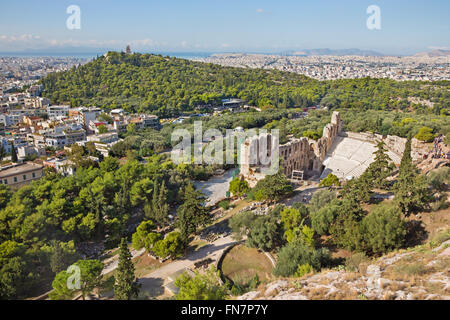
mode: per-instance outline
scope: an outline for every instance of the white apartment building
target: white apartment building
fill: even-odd
[[[109,132],[104,134],[94,135],[88,136],[87,139],[88,142],[94,142],[96,149],[105,157],[109,156],[109,151],[111,147],[115,144],[120,141],[119,137],[117,132]]]
[[[51,120],[60,120],[64,118],[68,117],[70,106],[66,105],[55,105],[53,106],[48,106],[47,109],[47,113],[50,121]]]
[[[67,140],[65,134],[63,133],[57,134],[59,133],[54,133],[47,135],[47,137],[45,139],[47,147],[51,147],[57,149],[63,148],[66,144],[67,146]]]
[[[2,124],[5,126],[12,126],[17,124],[21,122],[23,117],[22,115],[16,114],[0,114],[0,124]]]
[[[87,130],[91,121],[95,121],[98,116],[102,113],[102,109],[93,107],[94,108],[86,108],[81,111],[83,118],[83,125],[84,125]]]
[[[22,146],[18,148],[17,149],[17,154],[19,159],[23,159],[28,156],[33,155],[35,155],[39,157],[41,156],[45,156],[46,154],[45,148],[33,146]]]

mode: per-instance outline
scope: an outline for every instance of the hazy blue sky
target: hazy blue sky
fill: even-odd
[[[277,52],[313,48],[355,48],[377,50],[385,53],[406,54],[437,48],[450,48],[450,0],[444,0],[294,0],[143,0],[0,0],[0,51],[18,51],[26,49],[45,49],[60,50],[65,47],[78,47],[123,49],[128,42],[134,51],[196,51],[211,52],[244,51]],[[67,15],[66,8],[73,4],[81,7],[81,30],[69,30],[66,26]],[[381,8],[381,30],[370,30],[366,27],[367,7],[374,4]]]

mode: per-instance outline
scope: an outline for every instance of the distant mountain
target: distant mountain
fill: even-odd
[[[306,49],[301,51],[293,52],[289,53],[292,55],[296,55],[300,56],[302,55],[306,56],[321,55],[326,55],[343,56],[347,55],[364,56],[384,56],[383,54],[375,51],[367,50],[363,50],[355,48],[347,49],[335,49],[323,48],[321,49]]]
[[[450,56],[450,50],[436,49],[435,50],[428,52],[417,53],[415,56],[422,56],[435,57],[446,56]]]

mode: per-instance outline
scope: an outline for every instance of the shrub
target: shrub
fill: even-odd
[[[301,277],[307,274],[311,273],[315,272],[314,271],[313,267],[308,264],[301,264],[303,265],[299,265],[297,271],[294,275],[296,277]]]
[[[448,240],[450,240],[450,228],[434,236],[430,242],[430,246],[433,247],[437,247],[443,243]]]
[[[354,253],[356,254],[352,254],[350,257],[346,258],[345,265],[345,266],[348,271],[352,271],[357,272],[355,271],[360,271],[360,267],[361,263],[367,262],[369,260],[365,253]]]
[[[309,139],[318,140],[321,136],[321,134],[317,132],[310,130],[308,130],[303,132],[303,136],[309,138]]]
[[[226,210],[227,210],[231,207],[230,205],[230,201],[228,200],[223,200],[219,202],[218,206],[223,209]]]
[[[285,208],[281,213],[281,222],[283,226],[284,229],[287,230],[295,228],[299,226],[303,223],[303,219],[302,215],[299,210],[292,208]]]
[[[180,290],[175,296],[176,300],[223,300],[227,294],[227,290],[226,287],[221,285],[219,271],[212,267],[202,274],[196,271],[194,276],[192,277],[185,272],[176,279],[175,284]]]
[[[319,187],[326,187],[335,186],[339,186],[341,185],[339,180],[337,176],[331,173],[319,183]]]
[[[229,191],[235,196],[239,196],[248,192],[249,191],[249,187],[247,182],[245,179],[237,177],[235,177],[230,183]]]
[[[277,276],[281,276],[286,277],[294,275],[298,270],[298,266],[308,264],[315,270],[318,271],[324,266],[328,264],[330,260],[330,254],[327,249],[323,248],[316,250],[307,246],[307,245],[299,242],[289,243],[279,250],[277,264],[273,272]]]
[[[327,190],[320,190],[315,193],[314,194],[311,199],[309,205],[310,212],[315,212],[319,210],[323,207],[328,204],[334,199],[336,198],[336,192]]]
[[[430,172],[428,176],[428,181],[432,188],[438,191],[446,191],[447,186],[445,185],[450,183],[450,167],[442,167],[437,170]]]
[[[319,210],[311,213],[310,215],[311,223],[312,228],[320,235],[325,235],[329,234],[329,230],[332,224],[335,220],[338,215],[339,210],[340,200],[334,199],[333,201]]]
[[[148,221],[143,221],[137,228],[135,233],[132,236],[132,245],[134,249],[139,250],[145,246],[148,235],[154,230],[156,229],[156,227],[152,220],[146,220]]]
[[[258,181],[253,191],[256,200],[260,201],[263,200],[279,201],[280,200],[291,193],[293,189],[289,181],[281,171],[274,175],[268,175],[263,179]]]
[[[303,226],[296,227],[292,229],[286,230],[284,235],[285,235],[286,240],[288,243],[299,242],[303,243],[312,248],[316,247],[315,246],[314,234],[314,230],[306,225],[301,225]]]
[[[281,217],[281,212],[284,210],[285,206],[284,204],[278,204],[272,209],[271,209],[269,213],[270,215],[278,218]],[[293,208],[295,209],[299,209],[294,205]]]
[[[241,240],[243,236],[247,235],[247,234],[255,220],[255,215],[253,212],[249,211],[244,211],[246,212],[239,213],[230,218],[229,222],[229,226],[231,229],[233,234],[233,238],[237,240]]]
[[[428,127],[421,127],[418,132],[415,136],[416,139],[426,142],[432,142],[436,135],[434,134],[433,133],[433,129]]]
[[[418,262],[420,263],[405,264],[401,264],[396,266],[395,265],[394,272],[400,275],[415,276],[426,274],[427,270],[426,266],[422,263]]]
[[[181,256],[185,247],[184,248],[184,243],[182,239],[181,233],[177,232],[170,232],[164,239],[157,242],[156,243],[153,248],[153,252],[160,258],[168,258],[166,257],[175,258]]]
[[[259,285],[261,283],[259,279],[258,274],[255,274],[253,277],[249,278],[243,278],[239,276],[235,277],[233,281],[233,285],[231,289],[231,294],[235,296],[243,295],[244,294],[248,292],[256,289]]]
[[[248,236],[247,243],[249,247],[257,248],[266,251],[272,250],[275,246],[281,242],[280,228],[275,219],[269,216],[263,216],[257,218],[251,226]]]
[[[362,233],[364,237],[365,246],[368,251],[377,254],[381,254],[400,247],[403,245],[405,236],[407,231],[406,229],[406,225],[402,218],[399,209],[394,206],[379,205],[373,211],[362,220]]]

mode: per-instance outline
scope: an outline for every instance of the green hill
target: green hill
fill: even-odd
[[[444,81],[431,83],[413,81],[401,82],[385,79],[357,79],[326,81],[318,81],[298,74],[273,70],[234,68],[148,54],[127,54],[115,52],[110,52],[80,67],[75,67],[68,71],[49,75],[40,81],[44,86],[44,95],[51,99],[53,103],[70,103],[74,106],[85,105],[94,105],[106,108],[114,108],[121,107],[129,111],[154,112],[160,115],[172,115],[208,104],[219,104],[222,98],[235,97],[245,100],[251,105],[262,106],[271,106],[279,108],[312,106],[319,103],[329,107],[349,107],[361,109],[405,109],[413,105],[405,99],[412,96],[438,103],[437,109],[448,107],[450,99],[449,89],[450,81]]]
[[[189,110],[199,105],[220,103],[222,98],[231,97],[239,97],[253,104],[262,106],[272,104],[273,96],[279,91],[286,91],[288,96],[280,97],[276,106],[305,106],[317,103],[323,93],[317,81],[308,78],[302,75],[272,71],[256,70],[222,67],[217,65],[200,63],[182,59],[165,57],[147,54],[136,54],[130,55],[114,52],[110,52],[105,56],[100,57],[87,64],[62,73],[52,74],[42,80],[45,88],[44,95],[48,97],[55,103],[70,102],[74,105],[89,104],[114,108],[119,106],[136,111],[172,110],[179,111]]]

